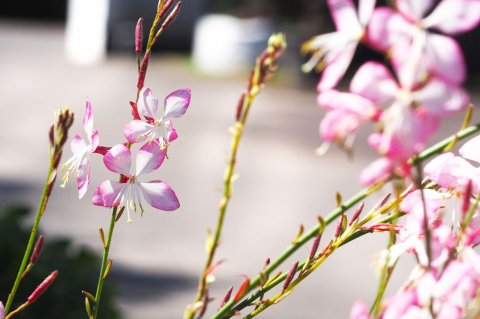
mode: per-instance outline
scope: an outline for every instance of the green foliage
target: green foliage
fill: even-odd
[[[16,319],[26,318],[71,319],[86,319],[84,299],[81,291],[86,290],[93,293],[96,288],[98,269],[100,262],[100,257],[88,248],[74,246],[71,240],[66,238],[46,238],[43,250],[37,263],[22,282],[12,309],[23,303],[33,290],[54,270],[58,270],[59,274],[55,282],[38,301],[17,315]],[[25,226],[24,219],[29,215],[29,210],[21,206],[11,206],[0,212],[0,300],[5,302],[9,291],[18,270],[29,235],[29,228]],[[110,282],[105,285],[98,317],[112,319],[121,318],[120,314],[115,305],[116,293]]]

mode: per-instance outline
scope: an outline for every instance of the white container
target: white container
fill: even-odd
[[[107,28],[109,0],[69,0],[68,5],[65,44],[66,55],[69,60],[75,63],[84,64],[89,64],[96,63],[104,59],[106,55],[107,37]]]
[[[253,65],[255,57],[266,47],[268,38],[272,32],[272,27],[270,21],[264,18],[254,18],[242,19],[227,15],[215,14],[211,14],[201,17],[195,26],[193,42],[193,62],[195,67],[202,73],[213,76],[228,76],[237,74]]]

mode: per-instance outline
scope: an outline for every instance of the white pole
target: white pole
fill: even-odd
[[[69,0],[68,5],[66,30],[65,43],[66,55],[69,60],[75,63],[84,64],[92,64],[100,61],[106,56],[107,26],[108,18],[109,0]]]

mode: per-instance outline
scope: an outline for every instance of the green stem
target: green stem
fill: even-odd
[[[458,141],[466,138],[480,131],[480,123],[464,129],[432,146],[417,155],[416,157],[409,160],[409,164],[414,165],[422,161],[440,153],[449,145],[454,141]],[[317,235],[320,229],[320,225],[316,225],[308,231],[293,244],[292,244],[275,260],[267,267],[262,271],[265,275],[269,275],[288,258],[308,241]],[[340,206],[331,212],[325,219],[325,224],[327,225],[334,221],[339,216],[374,192],[383,185],[384,180],[370,187],[362,190]],[[227,318],[231,316],[233,307],[239,302],[230,300],[210,318],[213,319]],[[261,284],[261,276],[257,275],[250,282],[245,293],[246,295]],[[345,243],[370,232],[366,231],[358,231],[352,235],[352,239],[347,239]],[[255,293],[251,295],[257,297],[269,290],[260,289]],[[272,284],[281,282],[286,278],[286,273],[275,280]],[[247,305],[253,301],[248,297],[241,303],[242,305],[248,300]]]
[[[93,319],[97,318],[98,311],[104,282],[106,278],[105,273],[108,262],[108,257],[114,229],[116,221],[117,214],[117,210],[116,206],[113,210],[108,233],[107,240],[105,244],[104,249],[102,261],[95,297],[95,303],[93,315]]]
[[[51,182],[55,178],[56,170],[53,161],[51,161],[48,174],[44,186],[39,204],[37,211],[36,217],[32,228],[27,246],[19,269],[14,284],[6,302],[4,312],[5,310],[5,316],[8,314],[21,281],[34,245],[35,240],[38,230],[41,219],[44,213],[49,199],[48,192],[49,188],[52,187]]]

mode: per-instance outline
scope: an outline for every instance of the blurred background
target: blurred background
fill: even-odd
[[[233,124],[238,98],[245,88],[249,69],[271,33],[281,31],[286,33],[289,47],[276,77],[256,100],[239,153],[237,171],[241,176],[236,183],[217,258],[227,260],[217,272],[217,282],[212,285],[212,296],[220,298],[232,284],[236,289],[246,275],[253,277],[258,273],[267,257],[276,258],[294,237],[300,224],[310,228],[318,215],[326,215],[334,208],[336,190],[346,199],[361,189],[357,178],[362,168],[376,158],[364,141],[371,128],[360,130],[354,150],[354,160],[350,161],[340,150],[333,148],[324,157],[317,157],[314,151],[321,143],[317,132],[322,113],[316,105],[316,74],[304,75],[299,71],[304,58],[297,52],[301,43],[314,35],[334,30],[324,1],[250,0],[198,0],[184,2],[180,15],[170,28],[161,36],[150,64],[146,84],[160,100],[173,90],[185,87],[192,88],[192,101],[186,116],[174,122],[180,137],[169,149],[169,159],[151,179],[163,179],[174,188],[183,206],[175,213],[166,213],[148,209],[143,216],[135,215],[132,225],[120,220],[115,232],[111,253],[114,263],[109,285],[111,300],[105,300],[106,318],[179,318],[195,295],[198,276],[205,259],[204,244],[207,229],[214,227],[229,142],[228,127]],[[112,145],[123,141],[122,128],[130,118],[129,101],[135,98],[137,71],[134,53],[134,29],[138,17],[144,17],[146,34],[157,4],[155,0],[28,0],[4,2],[0,8],[0,116],[4,133],[0,135],[0,224],[0,254],[0,300],[5,300],[13,277],[4,275],[18,266],[14,247],[24,247],[24,229],[33,219],[27,210],[35,211],[48,167],[48,128],[58,107],[67,105],[77,114],[72,135],[80,131],[86,97],[91,100],[94,111],[94,127],[99,130],[101,145]],[[89,199],[95,186],[114,175],[105,170],[99,156],[93,160],[91,188],[84,200],[78,201],[74,183],[63,189],[55,189],[42,226],[51,252],[38,270],[38,281],[55,268],[60,268],[59,282],[69,283],[49,291],[72,311],[71,318],[84,318],[81,290],[93,291],[97,277],[96,258],[102,252],[97,228],[108,228],[109,210],[91,206]],[[377,281],[371,266],[376,253],[386,245],[386,236],[374,234],[354,242],[332,256],[324,266],[284,301],[264,314],[264,318],[296,318],[301,319],[346,318],[355,299],[373,300]],[[479,104],[480,32],[478,28],[457,38],[465,52],[470,74],[467,86],[475,103]],[[51,308],[55,298],[32,305],[30,317],[54,318],[41,309]],[[409,272],[409,260],[400,263],[389,290],[394,291]],[[366,59],[383,59],[367,49],[360,49],[350,70],[350,74]],[[452,133],[461,125],[462,115],[445,123],[437,138]],[[305,247],[281,268],[285,271],[297,260],[305,258],[309,250]],[[59,306],[53,306],[60,318],[67,318]],[[373,196],[369,204],[381,198]],[[217,299],[209,309],[216,309]],[[66,149],[64,159],[71,155]]]

